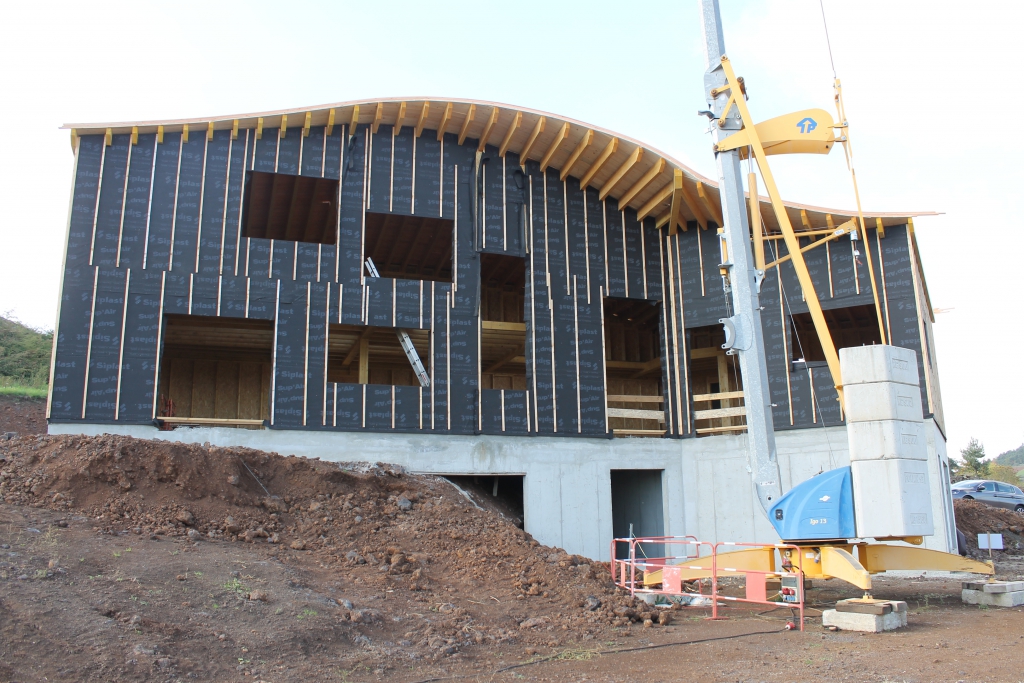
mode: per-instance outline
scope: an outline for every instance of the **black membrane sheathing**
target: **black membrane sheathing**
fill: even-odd
[[[79,140],[56,344],[51,420],[147,423],[153,420],[166,316],[171,314],[275,321],[271,428],[606,437],[602,315],[603,297],[626,297],[660,303],[659,331],[669,437],[693,437],[688,371],[689,329],[715,324],[732,311],[718,269],[720,254],[716,225],[702,231],[694,222],[672,237],[655,228],[653,216],[640,225],[633,210],[620,211],[615,200],[531,161],[521,168],[517,155],[487,146],[475,188],[476,142],[458,145],[457,135],[403,128],[335,125],[329,135],[325,127],[252,130],[191,131],[186,142],[181,134],[140,135],[134,145],[129,135],[83,136]],[[846,236],[804,254],[824,309],[873,303],[863,239],[869,239],[877,279],[886,281],[881,297],[892,344],[917,350],[924,374],[909,235],[905,226],[896,226],[880,242],[872,229],[855,244]],[[841,424],[833,381],[824,363],[794,366],[790,314],[807,311],[791,262],[767,272],[761,291],[762,321],[776,429]],[[341,179],[336,245],[247,238],[241,220],[249,171]],[[526,390],[480,390],[480,251],[525,257]],[[426,329],[430,342],[422,358],[432,379],[430,387],[362,385],[326,382],[329,324]],[[452,283],[365,277],[363,246],[364,210],[453,220]],[[767,260],[786,255],[784,243],[771,241]]]

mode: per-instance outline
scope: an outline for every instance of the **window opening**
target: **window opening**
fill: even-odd
[[[329,382],[405,386],[421,386],[397,335],[398,328],[331,324],[329,328],[329,342],[327,375]],[[409,338],[421,359],[426,361],[429,375],[429,330],[406,329]]]
[[[615,436],[648,437],[665,435],[665,408],[662,388],[660,319],[661,307],[660,302],[612,297],[606,297],[604,301],[604,322],[607,407],[609,428]]]
[[[527,390],[525,352],[527,334],[524,312],[526,267],[525,258],[485,253],[480,255],[481,371],[482,389]]]
[[[298,241],[325,244],[335,244],[337,240],[337,200],[339,181],[334,179],[252,171],[247,174],[243,212],[242,237]]]
[[[843,308],[831,309],[822,311],[837,351],[842,348],[882,343],[877,323],[876,311],[873,305],[862,305]],[[810,313],[791,313],[792,327],[791,332],[798,339],[791,345],[793,362],[825,362],[824,352]]]
[[[452,282],[452,255],[454,243],[454,221],[440,218],[366,212],[365,217],[365,233],[364,246],[365,256],[372,259],[381,277],[444,282]]]
[[[164,345],[158,386],[158,415],[166,428],[178,424],[216,423],[224,426],[259,427],[261,421],[269,419],[269,401],[274,327],[272,321],[220,318],[184,315],[168,315],[166,319]]]
[[[698,436],[741,432],[746,430],[746,423],[741,374],[739,370],[737,357],[728,355],[721,347],[725,340],[724,330],[720,324],[687,329],[690,352],[689,380],[694,404],[695,429]]]

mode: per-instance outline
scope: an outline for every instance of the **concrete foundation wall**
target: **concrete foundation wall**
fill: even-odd
[[[758,505],[747,469],[747,436],[737,435],[681,440],[659,439],[575,439],[539,437],[451,436],[407,434],[317,432],[294,430],[247,430],[223,428],[180,428],[169,432],[142,425],[50,424],[50,434],[121,434],[140,438],[254,448],[333,461],[378,461],[399,464],[411,471],[436,474],[524,474],[524,521],[526,530],[540,542],[595,559],[607,560],[613,535],[611,469],[662,469],[665,535],[692,535],[704,541],[774,542],[779,539]],[[850,464],[845,427],[779,431],[776,436],[782,486],[786,490],[820,472]],[[926,547],[946,551],[955,550],[951,505],[948,501],[948,468],[943,437],[932,420],[926,420],[936,536],[926,537]]]

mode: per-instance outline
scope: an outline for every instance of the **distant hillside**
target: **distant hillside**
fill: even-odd
[[[1009,466],[1024,466],[1024,443],[1022,445],[1012,450],[1000,454],[995,460],[996,463]]]
[[[16,386],[34,388],[44,388],[48,385],[52,338],[52,333],[36,331],[15,321],[0,317],[0,387]]]

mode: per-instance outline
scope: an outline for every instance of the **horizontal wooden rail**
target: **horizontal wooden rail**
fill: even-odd
[[[665,422],[665,415],[663,411],[613,408],[607,408],[607,416],[611,418],[615,417],[619,418],[646,419],[657,420],[663,423]]]
[[[606,360],[606,367],[612,369],[620,369],[644,371],[649,371],[660,367],[661,363],[660,359],[656,358],[646,362],[608,360]]]
[[[690,355],[691,359],[715,358],[720,355],[724,355],[725,351],[718,347],[708,347],[704,348],[690,349]]]
[[[190,417],[158,417],[157,420],[167,424],[192,425],[229,426],[263,426],[263,420],[259,419],[208,418]]]
[[[744,391],[731,391],[729,392],[725,392],[706,394],[694,394],[693,399],[695,402],[719,400],[740,399],[744,398]]]
[[[488,321],[481,321],[481,329],[488,330],[519,331],[526,332],[526,324],[518,322],[510,322]]]
[[[743,431],[747,429],[747,425],[735,425],[733,426],[712,427],[706,428],[699,428],[695,430],[697,434],[704,434],[739,431]]]
[[[700,410],[694,411],[694,419],[698,420],[724,418],[737,417],[745,417],[746,413],[745,407],[737,407],[733,408],[726,408],[706,410]]]
[[[661,396],[645,395],[607,395],[607,402],[648,403],[663,403],[665,399]]]
[[[614,436],[663,436],[666,432],[666,430],[645,430],[623,429],[613,429],[612,432]]]

